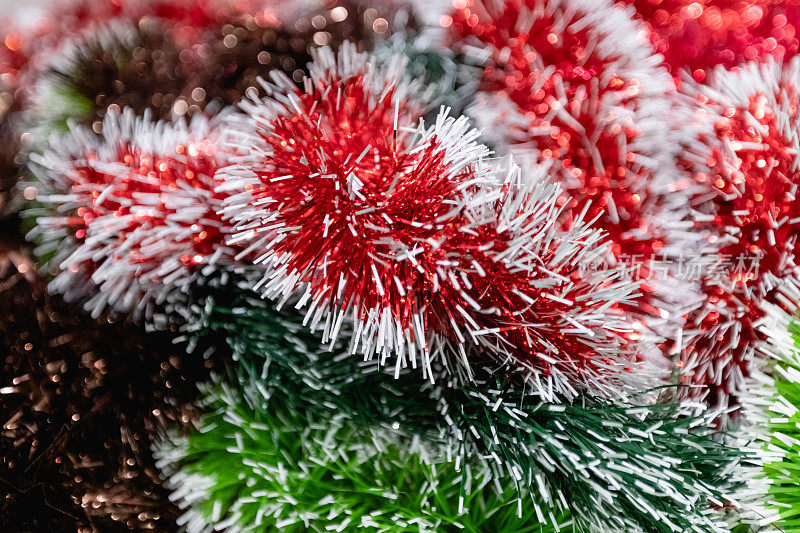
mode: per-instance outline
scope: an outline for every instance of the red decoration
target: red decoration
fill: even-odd
[[[610,234],[617,255],[649,258],[664,246],[663,230],[653,216],[663,211],[664,176],[657,174],[659,164],[670,165],[670,158],[666,115],[672,105],[667,95],[672,85],[666,73],[656,67],[657,61],[648,50],[644,28],[635,25],[623,10],[603,1],[557,0],[544,3],[534,0],[462,0],[447,22],[458,47],[473,45],[488,57],[480,85],[482,92],[473,111],[490,135],[499,131],[498,148],[532,155],[536,160],[553,162],[553,173],[566,190],[561,202],[571,196],[568,207],[576,214],[589,204],[589,218],[599,217],[598,225]]]
[[[214,191],[218,183],[213,177],[222,160],[215,144],[218,133],[205,119],[197,118],[188,126],[155,124],[126,112],[120,117],[110,113],[104,122],[102,137],[98,140],[91,131],[78,129],[68,138],[54,137],[50,149],[38,160],[46,191],[39,199],[50,203],[64,215],[39,218],[43,236],[52,239],[66,232],[70,236],[61,243],[57,257],[62,271],[50,285],[68,294],[89,280],[99,288],[78,296],[88,298],[88,306],[97,315],[108,305],[114,310],[124,312],[140,306],[151,297],[164,292],[164,286],[183,283],[201,267],[230,257],[231,251],[224,243],[224,228],[219,215],[223,195]]]
[[[236,242],[243,241],[253,261],[267,268],[261,285],[266,295],[285,301],[298,295],[312,328],[321,327],[328,338],[335,338],[346,315],[356,322],[355,342],[367,354],[397,354],[397,368],[422,362],[423,373],[430,375],[430,359],[444,342],[454,347],[441,353],[461,355],[451,363],[466,373],[476,350],[528,368],[536,387],[547,397],[559,392],[571,397],[580,388],[617,393],[634,356],[618,306],[636,287],[606,271],[578,272],[581,266],[604,251],[599,232],[588,229],[579,219],[571,229],[560,229],[559,189],[541,182],[541,168],[528,187],[522,184],[517,166],[490,166],[482,159],[487,153],[465,121],[439,116],[430,128],[408,128],[417,121],[419,108],[410,96],[415,85],[389,69],[375,67],[372,59],[345,47],[337,59],[324,49],[312,67],[312,82],[304,93],[287,80],[265,88],[272,98],[248,105],[254,135],[243,136],[240,165],[222,171],[226,189],[233,193],[224,212],[238,222]]]
[[[713,193],[713,198],[699,207],[710,216],[699,224],[709,232],[709,244],[718,250],[720,268],[703,282],[706,304],[689,317],[689,328],[699,329],[685,350],[686,382],[708,386],[712,391],[711,402],[725,406],[742,391],[761,335],[757,330],[758,321],[764,317],[762,302],[790,306],[795,305],[780,297],[779,286],[797,278],[796,242],[800,233],[800,199],[797,194],[800,183],[798,129],[800,125],[798,86],[800,82],[800,64],[795,60],[783,70],[775,64],[749,66],[737,73],[715,72],[711,88],[701,88],[698,100],[703,114],[715,120],[713,135],[703,140],[707,145],[706,160],[694,176]]]

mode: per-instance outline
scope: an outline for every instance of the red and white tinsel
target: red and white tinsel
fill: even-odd
[[[44,240],[43,249],[52,248],[58,272],[50,287],[70,298],[83,300],[95,316],[107,310],[125,313],[145,307],[152,299],[167,295],[169,287],[179,287],[195,276],[203,274],[203,268],[232,258],[232,250],[224,241],[226,229],[217,212],[221,207],[224,194],[214,191],[219,182],[213,176],[225,159],[219,148],[219,118],[211,121],[198,116],[189,123],[155,123],[146,117],[136,117],[128,110],[119,115],[111,111],[104,120],[102,135],[83,128],[76,128],[67,135],[54,135],[44,154],[32,156],[41,184],[37,200],[46,204],[52,215],[40,217],[35,232]]]
[[[693,154],[694,179],[706,187],[707,193],[696,200],[698,230],[705,232],[707,246],[715,255],[715,263],[703,280],[704,304],[689,316],[685,337],[687,341],[682,360],[685,384],[698,387],[697,394],[708,394],[709,403],[725,407],[738,403],[736,398],[744,392],[754,358],[762,357],[766,347],[758,330],[765,317],[764,305],[778,305],[787,310],[795,310],[797,303],[792,287],[798,284],[796,246],[800,228],[800,200],[797,195],[800,178],[799,142],[800,124],[799,106],[800,62],[794,60],[784,66],[772,62],[750,65],[735,72],[716,70],[709,85],[687,86],[686,91],[696,93],[698,121],[708,121],[714,127],[699,139],[701,150]]]
[[[318,53],[304,92],[279,75],[273,84],[263,84],[269,97],[246,104],[247,115],[239,124],[238,158],[219,174],[230,196],[223,213],[237,225],[231,242],[245,249],[238,255],[266,268],[259,289],[267,296],[306,309],[306,320],[312,329],[322,329],[326,339],[335,339],[344,320],[355,322],[352,350],[386,360],[394,354],[396,369],[421,366],[424,375],[432,378],[431,361],[440,355],[461,374],[469,375],[472,359],[486,357],[525,369],[533,386],[546,400],[573,396],[583,389],[610,395],[625,393],[624,381],[646,379],[636,372],[636,336],[619,307],[638,287],[619,270],[585,268],[608,250],[601,231],[591,229],[579,214],[569,228],[562,224],[561,188],[545,181],[546,165],[521,169],[509,159],[491,160],[466,118],[453,119],[444,110],[429,127],[417,122],[420,108],[408,94],[415,83],[402,77],[402,62],[379,72],[370,57],[346,46],[336,57],[328,48]]]

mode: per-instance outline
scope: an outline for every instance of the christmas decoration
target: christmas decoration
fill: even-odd
[[[569,226],[580,214],[610,236],[612,253],[605,261],[631,268],[631,276],[640,282],[642,297],[623,307],[639,328],[636,334],[652,347],[641,354],[655,365],[664,358],[662,346],[674,345],[680,335],[682,319],[696,301],[696,281],[678,272],[678,259],[697,247],[696,234],[684,230],[690,222],[689,200],[694,193],[691,181],[680,175],[675,164],[677,148],[688,132],[671,124],[686,110],[675,96],[673,83],[657,56],[644,44],[646,30],[631,19],[630,13],[609,1],[477,0],[455,3],[456,9],[442,19],[456,48],[484,64],[475,101],[467,109],[492,146],[502,153],[512,152],[522,164],[550,164],[550,176],[565,189],[558,201],[564,208],[562,222]]]
[[[778,307],[767,305],[765,311],[770,317],[769,325],[761,328],[761,333],[768,337],[775,360],[767,364],[766,375],[762,375],[760,387],[756,388],[754,394],[765,401],[766,408],[760,406],[756,400],[756,409],[763,409],[763,413],[756,414],[758,425],[766,430],[765,434],[763,474],[767,482],[766,508],[763,514],[773,518],[777,514],[776,526],[788,532],[800,528],[800,493],[797,482],[800,465],[800,439],[798,433],[800,414],[800,327],[795,316],[789,315]]]
[[[317,531],[371,529],[382,531],[711,532],[798,530],[799,279],[796,257],[800,59],[795,59],[800,6],[775,0],[456,0],[427,4],[405,0],[321,0],[276,3],[257,0],[116,0],[110,3],[57,0],[26,20],[6,15],[0,48],[0,402],[0,530]]]
[[[530,380],[544,397],[575,394],[576,387],[608,393],[617,388],[603,383],[634,375],[636,345],[621,333],[630,328],[614,306],[632,296],[637,284],[624,280],[621,271],[599,269],[576,275],[580,265],[600,257],[605,250],[599,233],[586,227],[579,215],[573,228],[560,229],[559,189],[532,175],[526,185],[513,161],[492,165],[483,160],[488,150],[474,141],[477,134],[465,120],[439,115],[431,128],[408,128],[418,118],[416,102],[406,97],[415,85],[392,70],[380,74],[367,68],[371,59],[345,47],[337,58],[323,48],[311,68],[312,77],[304,93],[276,75],[277,85],[264,85],[271,97],[248,104],[249,118],[237,148],[243,155],[219,174],[230,197],[223,213],[237,224],[232,241],[267,271],[256,288],[283,304],[297,296],[312,329],[323,329],[325,339],[335,339],[344,320],[354,320],[357,325],[351,351],[361,350],[369,359],[376,352],[383,361],[394,352],[396,369],[421,366],[424,377],[432,378],[431,361],[441,356],[460,372],[470,374],[469,351],[490,351],[501,364],[510,358],[531,374]]]
[[[781,285],[796,284],[794,244],[798,237],[800,205],[795,198],[797,186],[797,83],[800,79],[800,63],[794,61],[782,68],[774,63],[755,65],[732,74],[716,71],[713,85],[698,88],[702,114],[714,121],[714,133],[704,138],[706,150],[694,178],[707,186],[709,193],[700,198],[698,223],[707,233],[707,241],[717,254],[716,267],[706,274],[702,288],[706,298],[704,304],[690,316],[687,325],[687,343],[684,353],[684,378],[689,385],[700,385],[699,393],[709,392],[709,403],[724,406],[746,389],[745,381],[763,338],[756,330],[763,317],[762,302],[781,304],[790,311],[798,303],[781,296]]]
[[[667,73],[659,68],[657,60],[641,42],[643,31],[612,3],[569,0],[548,2],[546,8],[534,0],[505,2],[490,0],[470,2],[455,11],[447,21],[459,46],[475,49],[477,54],[487,57],[480,86],[481,96],[471,111],[501,149],[527,153],[539,160],[552,160],[555,175],[565,188],[564,203],[572,195],[569,205],[577,214],[588,204],[590,220],[598,216],[615,245],[615,252],[650,257],[665,244],[652,218],[669,190],[657,166],[668,161],[672,144],[663,142],[668,133],[665,115],[672,108],[667,94],[671,85]]]
[[[189,508],[179,521],[190,531],[204,531],[212,527],[223,527],[231,531],[249,531],[276,528],[287,531],[322,531],[332,528],[366,528],[379,531],[420,531],[454,526],[467,531],[556,531],[555,527],[542,529],[531,507],[519,518],[512,484],[498,494],[487,478],[474,474],[473,485],[462,492],[461,473],[445,458],[433,463],[436,448],[429,449],[416,438],[402,438],[398,432],[383,428],[361,429],[340,414],[318,416],[312,411],[282,411],[279,402],[264,393],[262,385],[255,380],[209,393],[209,414],[198,431],[161,452],[159,465],[172,474],[169,483],[175,490],[172,498]],[[572,522],[561,516],[559,527],[569,527]]]
[[[234,252],[224,243],[225,227],[218,214],[224,196],[214,190],[218,183],[213,174],[224,163],[217,145],[219,133],[215,124],[201,117],[173,125],[152,122],[149,117],[137,118],[127,109],[119,116],[112,112],[105,118],[101,139],[89,130],[77,128],[68,137],[53,135],[49,150],[33,159],[42,179],[38,199],[47,207],[37,218],[36,236],[44,239],[40,253],[55,252],[52,262],[58,272],[50,287],[64,294],[69,299],[84,299],[93,316],[98,316],[107,308],[123,313],[142,308],[157,296],[168,297],[170,288],[183,289],[197,276],[211,274],[216,263],[230,260]]]

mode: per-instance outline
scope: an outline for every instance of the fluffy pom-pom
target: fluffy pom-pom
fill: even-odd
[[[765,302],[781,305],[789,311],[798,304],[784,295],[784,288],[797,284],[797,262],[795,248],[800,228],[800,200],[796,197],[800,178],[798,171],[798,85],[800,81],[800,64],[796,60],[782,68],[778,64],[753,65],[734,73],[716,71],[711,86],[698,88],[699,116],[714,123],[714,132],[702,138],[706,151],[696,160],[695,179],[707,187],[708,193],[698,200],[698,225],[706,232],[707,244],[717,255],[701,284],[706,301],[687,319],[687,341],[683,357],[685,383],[698,387],[700,393],[710,392],[709,403],[725,406],[746,388],[746,379],[762,338],[757,329],[764,315],[761,306]]]
[[[553,172],[565,190],[561,200],[576,214],[589,204],[589,219],[597,216],[614,243],[615,253],[649,258],[664,246],[664,230],[653,217],[663,209],[670,183],[657,172],[659,165],[668,163],[669,149],[666,117],[672,105],[667,95],[672,83],[646,45],[644,31],[619,8],[606,1],[561,0],[543,3],[535,0],[476,0],[453,12],[451,31],[458,48],[485,59],[477,103],[469,110],[499,149],[553,162]]]
[[[249,103],[237,149],[244,155],[219,174],[230,197],[223,213],[237,224],[232,242],[245,248],[240,255],[267,268],[260,290],[283,303],[299,296],[298,307],[306,307],[311,328],[323,328],[326,338],[335,339],[344,320],[350,318],[357,324],[352,350],[385,357],[396,352],[396,368],[417,367],[419,356],[424,375],[430,377],[431,354],[444,353],[458,370],[469,373],[469,352],[475,348],[495,354],[497,360],[526,368],[545,397],[557,393],[574,394],[576,386],[609,393],[606,379],[617,382],[621,368],[629,371],[635,349],[624,334],[630,332],[615,304],[632,296],[637,284],[622,279],[622,271],[581,269],[606,251],[601,232],[589,229],[578,215],[575,225],[565,230],[560,223],[559,188],[542,181],[543,168],[533,168],[529,183],[523,183],[519,168],[511,162],[486,162],[487,149],[474,141],[477,135],[464,118],[454,120],[441,113],[432,126],[411,128],[418,108],[407,96],[412,83],[403,80],[397,70],[373,71],[366,56],[345,48],[336,59],[328,49],[320,53],[304,93],[285,81],[265,86],[271,97]]]
[[[45,206],[35,212],[38,226],[33,235],[42,238],[41,253],[56,252],[52,263],[58,272],[50,287],[72,298],[86,300],[86,307],[96,316],[107,308],[120,313],[141,309],[159,296],[166,297],[170,288],[182,288],[198,275],[209,275],[215,264],[231,260],[232,250],[224,241],[226,228],[217,213],[224,197],[214,189],[218,185],[213,175],[224,160],[218,145],[219,134],[215,122],[198,116],[189,123],[167,124],[136,117],[128,110],[119,115],[110,112],[104,121],[102,135],[98,138],[92,131],[77,127],[67,136],[53,136],[48,151],[32,157],[41,181],[38,200]]]

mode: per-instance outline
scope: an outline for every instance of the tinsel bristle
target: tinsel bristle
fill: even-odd
[[[369,468],[385,459],[361,460],[360,452],[374,453],[368,444],[347,448],[339,439],[353,443],[376,431],[374,445],[384,442],[399,461],[421,463],[414,472],[446,472],[460,488],[457,515],[437,515],[429,505],[439,503],[449,485],[430,481],[420,489],[427,495],[415,505],[378,499],[374,504],[376,516],[400,511],[405,521],[415,516],[425,528],[437,528],[437,519],[462,524],[477,520],[462,498],[481,506],[516,486],[515,521],[506,505],[493,505],[511,531],[535,521],[540,527],[557,529],[566,513],[580,531],[724,531],[731,518],[718,509],[750,493],[736,469],[757,459],[755,451],[728,444],[707,427],[707,417],[673,405],[623,405],[585,396],[573,402],[547,403],[526,401],[526,392],[514,385],[515,375],[492,371],[491,361],[477,364],[474,381],[447,380],[445,368],[437,366],[435,384],[421,382],[406,371],[393,380],[373,361],[359,361],[347,356],[347,346],[342,341],[329,345],[330,354],[320,350],[321,337],[306,331],[297,312],[275,312],[242,284],[232,302],[199,306],[196,322],[205,326],[188,333],[196,339],[207,335],[228,339],[238,368],[224,385],[207,387],[208,415],[196,433],[158,446],[162,465],[169,474],[175,497],[186,510],[183,520],[198,532],[216,522],[241,531],[268,520],[313,524],[312,529],[347,523],[354,493],[374,491],[362,485],[372,479]],[[322,507],[296,507],[294,497],[279,485],[285,475],[301,484],[330,478],[341,465],[348,465],[346,479],[357,484],[316,494]],[[276,438],[284,444],[288,462],[276,466],[271,454],[282,453],[270,445]],[[333,464],[312,460],[306,467],[302,456],[330,457]],[[299,432],[306,432],[306,439],[288,441]],[[335,421],[331,426],[321,424],[327,418]],[[221,450],[244,458],[232,459]],[[328,517],[317,523],[319,512]]]
[[[435,531],[563,533],[735,533],[800,532],[800,262],[796,257],[800,226],[800,0],[38,0],[0,6],[0,489],[0,531]]]
[[[551,533],[572,526],[568,513],[559,513],[554,525],[542,525],[532,507],[522,506],[522,517],[513,498],[515,490],[513,483],[497,484],[478,465],[470,486],[463,488],[463,475],[438,445],[397,432],[390,427],[360,427],[345,415],[313,410],[286,410],[279,399],[271,398],[254,378],[240,378],[208,391],[206,399],[208,412],[199,429],[158,448],[159,464],[169,476],[168,485],[174,489],[173,497],[185,512],[179,521],[192,533],[223,525],[227,531],[258,531],[274,529],[285,531],[318,531],[360,529],[375,531],[425,531],[455,529],[472,532],[486,531]]]

